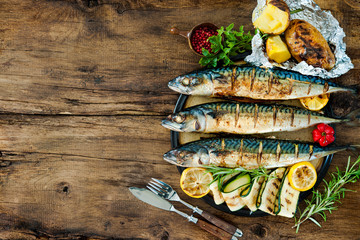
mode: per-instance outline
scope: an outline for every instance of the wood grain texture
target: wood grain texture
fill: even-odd
[[[160,126],[161,119],[172,111],[178,95],[167,88],[168,80],[178,75],[199,68],[198,59],[188,48],[185,39],[168,34],[172,26],[187,30],[199,22],[212,22],[219,26],[234,22],[238,26],[244,24],[246,29],[251,30],[251,13],[256,1],[220,0],[193,1],[189,0],[66,0],[62,1],[20,0],[0,1],[0,223],[0,239],[216,239],[211,235],[173,213],[161,211],[137,201],[126,188],[130,186],[143,187],[152,176],[172,185],[181,195],[183,199],[233,224],[243,230],[245,239],[358,239],[360,234],[360,195],[355,192],[349,192],[341,205],[320,228],[311,223],[304,224],[299,235],[291,228],[294,220],[277,217],[250,218],[238,217],[215,210],[199,199],[191,199],[181,192],[176,168],[162,160],[162,154],[170,149],[169,131]],[[345,32],[348,52],[356,68],[334,81],[346,85],[358,85],[360,81],[359,28],[360,10],[341,0],[332,1],[320,0],[316,2],[324,9],[330,10],[339,21]],[[360,107],[358,96],[338,94],[331,97],[335,114],[342,116]],[[337,128],[337,143],[342,144],[360,144],[360,128],[342,125]],[[359,151],[347,151],[335,155],[330,171],[335,170],[335,166],[344,167],[348,156],[357,157]],[[348,185],[351,190],[360,190],[360,183]],[[178,209],[189,213],[188,209],[176,203]]]

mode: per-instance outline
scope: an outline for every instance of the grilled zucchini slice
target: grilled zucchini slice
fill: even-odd
[[[279,191],[280,192],[278,201],[279,209],[278,213],[276,213],[277,215],[286,217],[291,218],[295,215],[299,199],[300,191],[293,189],[290,184],[287,176],[288,172],[287,172],[283,179],[284,179]]]
[[[276,197],[274,209],[274,214],[276,215],[280,212],[281,206],[280,201],[280,197],[282,186],[283,186],[285,181],[287,177],[288,171],[289,173],[290,168],[287,168],[281,181],[280,187],[278,193],[277,192]]]
[[[259,208],[261,204],[262,200],[262,198],[261,197],[266,186],[267,181],[264,180],[263,183],[262,183],[257,196],[256,199],[256,208]]]
[[[256,201],[259,194],[260,189],[265,180],[265,177],[255,177],[253,181],[249,188],[243,191],[241,195],[243,201],[249,209],[253,212],[257,210],[258,208],[256,205]]]
[[[218,187],[218,181],[213,181],[215,182],[211,183],[209,187],[213,195],[213,197],[215,204],[219,205],[223,203],[224,201],[224,199],[221,192],[220,191]]]
[[[281,182],[281,180],[285,172],[286,168],[282,167],[278,168],[270,174],[269,180],[266,183],[266,185],[261,195],[261,203],[259,207],[259,209],[263,211],[272,215],[276,215],[274,213],[275,202],[276,200],[276,196],[279,190]]]
[[[240,196],[240,194],[243,190],[245,188],[251,183],[251,179],[249,174],[240,174],[229,180],[224,187],[222,191],[222,193],[224,200],[228,207],[231,211],[235,211],[239,210],[245,206],[245,205]]]

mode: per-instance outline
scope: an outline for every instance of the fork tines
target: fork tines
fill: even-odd
[[[146,187],[151,191],[156,194],[161,196],[164,197],[166,196],[167,192],[161,185],[153,181],[151,181],[151,183],[150,181]]]
[[[171,186],[160,180],[153,178],[151,179],[156,182],[162,186],[164,188],[162,189],[171,190],[172,189]]]

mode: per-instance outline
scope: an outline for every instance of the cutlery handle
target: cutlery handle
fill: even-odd
[[[243,234],[242,231],[235,226],[215,216],[210,213],[203,210],[202,209],[202,213],[200,215],[210,222],[224,230],[231,234],[232,234],[236,237],[242,237]]]
[[[195,223],[201,228],[212,234],[222,240],[235,240],[238,239],[232,236],[232,235],[225,231],[217,227],[216,226],[204,221],[200,219]]]

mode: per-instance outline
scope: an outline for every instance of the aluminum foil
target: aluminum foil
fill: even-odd
[[[281,64],[274,62],[270,63],[264,50],[264,44],[259,34],[256,34],[252,40],[252,54],[246,57],[244,60],[258,66],[262,66],[271,68],[275,66],[290,70],[296,71],[306,75],[318,76],[324,78],[333,78],[338,77],[347,72],[354,67],[350,59],[345,52],[346,50],[346,45],[343,40],[345,36],[343,29],[339,26],[339,22],[335,19],[329,11],[322,11],[318,5],[311,0],[285,0],[290,9],[290,11],[298,9],[303,9],[303,11],[297,13],[291,14],[290,19],[301,19],[308,22],[318,29],[330,45],[336,46],[334,54],[336,59],[336,65],[329,71],[322,68],[314,67],[309,65],[303,61],[299,63],[295,60],[291,59]],[[265,6],[267,0],[258,0],[258,6],[253,10],[252,21],[254,22],[259,16],[261,11]]]

